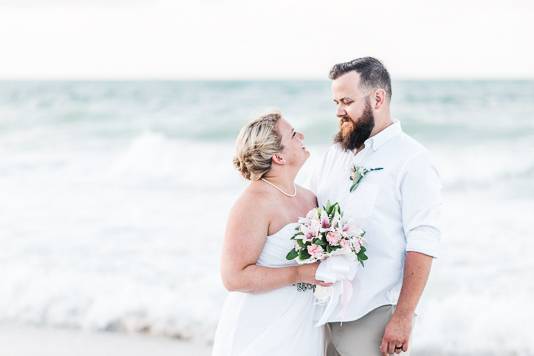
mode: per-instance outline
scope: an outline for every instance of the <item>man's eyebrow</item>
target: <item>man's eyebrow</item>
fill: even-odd
[[[339,100],[339,101],[352,100],[350,97],[344,97],[340,99]],[[337,99],[333,99],[334,102],[338,102],[338,101]]]

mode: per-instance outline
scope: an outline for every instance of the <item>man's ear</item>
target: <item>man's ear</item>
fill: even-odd
[[[374,109],[376,110],[380,110],[384,105],[386,100],[386,94],[385,90],[381,89],[377,89],[374,94],[374,96],[373,98],[375,103],[374,105]]]
[[[281,155],[278,153],[277,153],[272,156],[272,160],[274,163],[281,164],[285,164],[285,158]]]

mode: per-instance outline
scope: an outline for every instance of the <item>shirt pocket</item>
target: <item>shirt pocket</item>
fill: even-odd
[[[371,216],[374,211],[379,191],[379,185],[371,182],[364,182],[358,186],[356,190],[349,194],[344,205],[340,206],[344,211],[344,216],[349,222],[353,221],[360,224]]]

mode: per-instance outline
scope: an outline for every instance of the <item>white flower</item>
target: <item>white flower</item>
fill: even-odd
[[[361,248],[360,241],[356,239],[355,241],[354,239],[352,246],[353,244],[353,249],[356,254],[358,254],[360,252]]]
[[[331,225],[330,222],[329,218],[326,212],[321,210],[320,223],[323,230],[327,231],[326,229],[329,229]]]
[[[298,220],[298,224],[301,225],[308,225],[310,220],[311,219],[309,219],[305,217],[300,217]]]
[[[311,221],[312,220],[319,219],[319,208],[314,208],[307,213],[306,218],[307,219]]]
[[[341,218],[340,214],[336,212],[332,220],[332,222],[331,224],[333,228],[336,228],[341,225]]]
[[[314,237],[318,236],[321,229],[321,224],[319,220],[312,220],[310,225],[309,228],[309,229]]]

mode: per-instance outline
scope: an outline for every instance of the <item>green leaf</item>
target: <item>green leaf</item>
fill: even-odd
[[[290,239],[294,240],[297,236],[302,235],[304,235],[304,233],[303,233],[299,231],[300,232],[295,233]]]
[[[336,212],[339,212],[339,205],[337,202],[332,205],[329,206],[329,209],[326,209],[329,217],[331,220],[334,217]]]
[[[329,205],[325,207],[325,210],[328,216],[329,214],[329,217],[332,211],[333,207],[332,205]]]
[[[364,261],[368,259],[368,258],[364,251],[360,251],[357,255],[358,260],[360,261]]]
[[[304,250],[300,250],[298,255],[301,260],[305,260],[311,257],[311,256],[307,251],[307,249],[302,249]]]
[[[322,240],[318,239],[316,239],[314,243],[317,245],[318,245],[324,248],[324,247],[328,245],[328,243]]]
[[[288,260],[292,260],[296,258],[297,256],[298,258],[298,254],[294,248],[286,255],[286,259]]]
[[[362,180],[364,176],[358,176],[353,182],[353,183],[350,189],[350,192],[353,192],[358,186]]]

